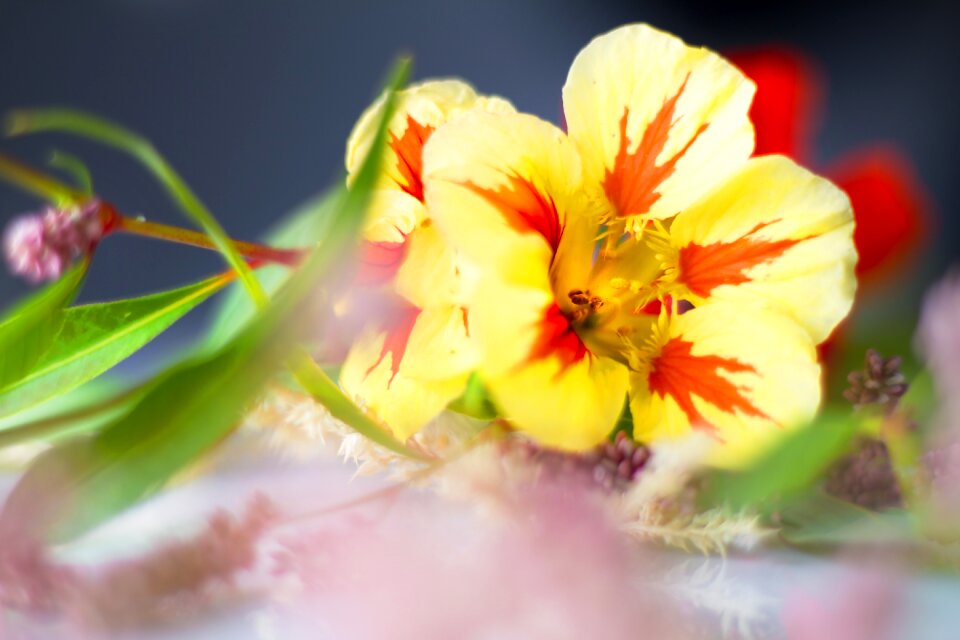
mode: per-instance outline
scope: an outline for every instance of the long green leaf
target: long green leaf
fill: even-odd
[[[156,178],[186,215],[206,232],[231,268],[238,274],[253,298],[262,304],[266,302],[266,296],[255,279],[250,267],[238,252],[223,228],[182,178],[148,140],[116,124],[90,114],[73,109],[43,109],[19,110],[9,113],[7,120],[7,131],[9,135],[18,135],[49,131],[57,131],[78,135],[121,150],[141,162]]]
[[[59,332],[47,351],[20,377],[6,379],[0,386],[0,417],[6,416],[71,390],[94,378],[128,357],[149,342],[201,302],[233,280],[232,275],[216,277],[178,289],[138,298],[107,303],[86,305],[63,310],[53,314],[51,321],[59,327]],[[26,347],[22,342],[11,346],[5,357],[12,355],[17,358]]]
[[[370,150],[356,174],[349,189],[340,189],[340,196],[333,199],[336,215],[331,218],[325,242],[334,242],[345,246],[348,250],[359,233],[366,216],[381,169],[384,151],[387,143],[389,122],[396,105],[396,91],[406,83],[409,72],[409,62],[401,59],[395,67],[388,82],[383,108]],[[332,415],[372,441],[393,451],[412,458],[423,460],[423,456],[405,446],[374,420],[343,392],[319,365],[304,351],[300,351],[292,361],[291,369],[298,383],[310,394],[330,411]]]
[[[86,275],[87,262],[83,261],[69,271],[58,281],[46,287],[15,306],[0,323],[0,388],[25,376],[49,349],[61,327],[62,318],[60,311],[74,299]]]
[[[809,425],[796,430],[785,437],[773,448],[747,468],[736,472],[717,472],[708,478],[704,500],[711,505],[723,505],[735,511],[749,508],[755,510],[768,511],[775,508],[783,500],[797,495],[810,486],[840,454],[845,451],[859,427],[858,422],[847,413],[826,413]]]

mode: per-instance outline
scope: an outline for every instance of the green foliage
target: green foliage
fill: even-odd
[[[177,472],[226,436],[241,418],[246,405],[282,361],[291,333],[280,326],[292,304],[275,304],[232,341],[214,354],[179,366],[163,374],[129,411],[124,413],[95,435],[71,439],[40,456],[29,468],[8,499],[0,519],[0,523],[27,535],[45,535],[53,540],[67,540],[91,528],[158,489]]]
[[[83,162],[78,158],[65,152],[55,150],[51,153],[49,164],[66,172],[73,178],[78,188],[86,195],[92,197],[94,194],[94,189],[91,174],[89,170]]]
[[[7,116],[7,131],[9,135],[18,135],[49,131],[58,131],[81,136],[118,149],[130,155],[142,163],[153,175],[187,216],[206,231],[231,268],[236,272],[255,298],[261,303],[266,302],[266,296],[253,276],[251,269],[235,248],[223,228],[185,182],[149,141],[134,133],[104,119],[78,111],[66,109],[35,109],[14,111]]]
[[[94,378],[128,357],[157,336],[194,307],[227,284],[232,278],[228,276],[220,276],[174,290],[143,297],[107,303],[86,305],[57,311],[47,315],[47,324],[58,329],[55,340],[50,341],[44,353],[30,367],[18,369],[16,376],[4,376],[0,389],[0,417],[6,416],[53,397],[67,392]],[[20,341],[5,351],[5,360],[23,360],[28,349],[33,356],[32,341]]]
[[[370,153],[350,190],[341,190],[325,239],[275,296],[273,300],[220,347],[166,372],[145,387],[142,395],[94,435],[70,438],[36,459],[16,486],[0,515],[0,530],[61,541],[80,534],[159,489],[174,475],[229,434],[264,383],[290,358],[300,333],[305,302],[318,287],[330,286],[330,266],[340,263],[353,247],[369,202],[386,140],[386,121],[392,112],[393,93],[406,79],[407,65],[400,64],[392,77],[383,118]],[[404,449],[348,400],[311,359],[301,352],[297,367],[303,385],[323,399],[334,415],[357,411],[360,430],[372,425],[380,442]]]
[[[462,395],[451,403],[449,407],[450,410],[476,419],[489,420],[496,418],[498,413],[480,376],[474,372],[470,377]]]
[[[309,200],[290,214],[265,239],[268,245],[277,248],[299,248],[312,246],[322,239],[328,228],[331,216],[335,214],[338,201],[342,196],[339,188]],[[241,284],[234,284],[220,299],[209,331],[208,340],[211,346],[221,346],[255,315],[256,307]],[[277,265],[268,265],[259,268],[254,274],[265,292],[272,294],[290,277],[291,271],[288,267]]]
[[[332,242],[341,247],[350,248],[361,229],[381,168],[383,152],[386,147],[389,122],[396,105],[395,92],[405,84],[409,73],[409,63],[402,59],[395,67],[387,84],[387,94],[376,132],[368,154],[357,172],[349,189],[341,187],[332,200],[336,215],[330,219],[324,244]],[[292,370],[298,383],[337,418],[372,441],[394,452],[413,458],[422,459],[421,455],[411,450],[397,440],[350,399],[306,352],[300,351],[292,365]]]
[[[0,180],[3,180],[16,187],[47,200],[57,206],[64,206],[88,200],[88,194],[65,184],[33,169],[6,154],[0,153]]]
[[[899,509],[892,509],[881,512],[872,511],[832,497],[821,492],[811,493],[784,506],[778,513],[781,529],[781,537],[791,544],[807,546],[829,546],[852,543],[857,544],[906,542],[916,538],[917,523],[912,513]]]
[[[846,412],[826,412],[807,427],[798,429],[789,434],[747,468],[734,472],[716,472],[707,478],[704,499],[710,505],[724,507],[735,512],[746,508],[757,509],[769,513],[776,509],[784,501],[799,495],[814,483],[834,460],[847,450],[850,442],[859,429],[859,423]]]
[[[149,387],[149,383],[128,389],[121,388],[116,381],[101,376],[72,391],[56,397],[10,417],[0,419],[0,448],[35,441],[51,442],[69,436],[98,430],[125,411],[129,410]]]
[[[88,266],[85,260],[70,270],[58,281],[44,288],[14,307],[0,323],[0,390],[25,377],[51,346],[61,328],[63,318],[60,311],[74,299],[83,281]]]

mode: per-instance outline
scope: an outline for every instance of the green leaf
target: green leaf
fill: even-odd
[[[917,524],[915,517],[910,513],[901,509],[891,509],[881,512],[871,511],[830,496],[818,491],[785,505],[778,513],[781,524],[781,537],[791,544],[809,546],[851,544],[892,543],[905,542],[916,538]]]
[[[150,171],[184,213],[207,233],[228,264],[238,275],[249,291],[251,296],[261,304],[266,302],[266,297],[253,275],[250,267],[240,255],[222,227],[182,178],[148,140],[116,124],[96,116],[75,110],[53,108],[12,111],[7,118],[7,131],[9,135],[18,135],[49,131],[58,131],[81,136],[118,149],[132,156]]]
[[[94,194],[94,188],[90,171],[80,159],[72,155],[62,151],[55,150],[51,153],[49,164],[70,174],[74,179],[79,189],[87,196],[92,197]]]
[[[396,93],[406,82],[409,72],[409,61],[402,59],[395,65],[388,81],[383,110],[370,148],[349,189],[341,188],[338,196],[334,199],[336,213],[329,225],[325,240],[350,249],[359,233],[366,216],[379,175],[387,142],[389,122],[396,105]],[[290,368],[299,384],[330,411],[332,415],[372,441],[390,450],[415,459],[424,460],[423,456],[408,448],[374,420],[338,387],[322,368],[305,351],[299,351]]]
[[[6,416],[73,389],[101,374],[128,357],[153,339],[186,313],[232,280],[232,275],[222,275],[178,289],[138,298],[107,303],[86,305],[63,310],[51,315],[51,323],[59,327],[59,332],[49,348],[32,366],[18,377],[6,377],[0,387],[0,417]],[[20,359],[26,343],[11,344],[5,356]]]
[[[249,403],[264,384],[286,360],[301,329],[295,323],[304,301],[334,254],[332,246],[316,252],[276,296],[273,303],[223,347],[175,367],[146,384],[131,406],[126,405],[96,433],[68,439],[37,458],[12,491],[0,516],[0,531],[63,542],[88,530],[160,489],[171,477],[228,435],[241,419]]]
[[[212,357],[183,365],[167,372],[135,406],[94,436],[72,439],[40,456],[10,494],[0,521],[26,535],[47,535],[54,540],[66,540],[80,534],[157,490],[175,473],[222,439],[241,418],[245,406],[279,364],[275,340],[267,340],[268,332],[282,336],[286,331],[277,331],[275,314],[268,314]]]
[[[36,441],[51,442],[82,433],[97,431],[124,412],[129,410],[149,388],[149,383],[128,389],[122,389],[114,382],[100,377],[72,391],[0,421],[0,448]]]
[[[42,536],[59,542],[75,537],[161,488],[172,476],[229,434],[256,393],[290,354],[302,326],[312,319],[301,317],[309,306],[306,302],[317,287],[330,286],[328,270],[354,245],[362,220],[353,219],[363,215],[373,183],[367,179],[344,196],[325,239],[274,298],[272,303],[221,348],[162,374],[135,406],[94,436],[79,437],[62,443],[36,459],[12,492],[0,516],[0,531],[28,537]],[[364,162],[365,169],[377,164],[379,157]]]
[[[462,395],[451,403],[449,407],[450,410],[471,417],[482,420],[491,420],[497,417],[498,413],[481,378],[475,373],[470,376]]]
[[[827,412],[809,425],[791,432],[747,468],[736,472],[716,472],[707,478],[704,499],[708,505],[723,506],[734,511],[748,508],[768,512],[776,508],[780,502],[801,493],[815,482],[833,461],[846,451],[851,440],[859,428],[858,422],[848,413]]]
[[[83,261],[65,274],[61,279],[39,291],[13,308],[0,323],[0,389],[24,377],[44,355],[51,346],[61,327],[62,319],[60,311],[74,299],[86,274],[87,262]]]
[[[299,248],[313,246],[324,237],[342,195],[340,189],[334,189],[308,201],[294,211],[264,238],[267,245],[278,248]],[[255,315],[256,308],[247,292],[240,283],[231,286],[219,300],[207,338],[210,346],[220,346],[228,340]],[[273,294],[292,274],[288,267],[277,265],[265,265],[256,270],[255,275],[266,293]]]

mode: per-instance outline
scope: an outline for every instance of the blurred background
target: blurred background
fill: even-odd
[[[956,163],[960,126],[955,110],[960,102],[960,47],[956,32],[960,15],[951,2],[728,2],[588,0],[446,2],[435,0],[323,2],[306,0],[0,0],[0,108],[63,105],[93,111],[143,133],[169,158],[235,238],[256,239],[286,212],[340,178],[345,140],[358,115],[371,101],[391,59],[400,51],[415,55],[415,77],[461,76],[484,92],[507,96],[519,108],[557,122],[561,111],[560,90],[573,57],[592,37],[626,22],[643,21],[724,53],[777,44],[804,55],[819,79],[821,110],[808,137],[804,162],[824,172],[857,151],[880,143],[894,146],[905,159],[911,199],[929,214],[926,239],[914,258],[898,261],[862,303],[874,317],[895,317],[908,326],[925,286],[958,258],[960,190]],[[109,239],[100,248],[82,300],[101,300],[153,291],[188,282],[221,269],[219,257],[201,251],[123,236]],[[159,187],[127,157],[75,139],[46,135],[0,142],[0,148],[41,167],[52,149],[70,150],[90,165],[98,193],[124,210],[166,223],[183,222]],[[156,360],[195,334],[204,320],[203,309],[175,326],[149,349]],[[0,184],[0,224],[39,205],[34,199]],[[6,307],[28,288],[4,272],[0,277],[0,307]],[[866,182],[867,198],[877,191]]]

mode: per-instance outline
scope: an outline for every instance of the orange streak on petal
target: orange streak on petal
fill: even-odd
[[[406,304],[391,317],[379,358],[367,371],[367,376],[383,361],[387,354],[391,354],[391,375],[388,385],[392,382],[398,372],[402,361],[412,332],[421,312],[419,308]]]
[[[407,253],[408,244],[405,240],[400,242],[376,242],[366,241],[362,242],[359,249],[358,266],[356,278],[357,284],[364,286],[369,286],[383,284],[395,277],[400,268]]]
[[[556,206],[552,198],[541,193],[532,182],[515,174],[508,174],[508,183],[495,190],[480,187],[472,183],[463,185],[485,198],[498,209],[510,227],[522,233],[537,233],[543,237],[555,253],[558,248],[563,229]]]
[[[673,174],[676,164],[709,125],[702,124],[688,142],[672,157],[657,166],[656,161],[666,145],[674,118],[677,102],[687,83],[689,74],[676,93],[665,101],[658,112],[644,130],[640,143],[632,154],[627,152],[631,142],[627,134],[629,107],[625,108],[620,121],[620,146],[612,170],[606,170],[603,186],[608,199],[615,205],[618,217],[646,214],[662,195],[657,190],[662,183]]]
[[[736,285],[751,281],[745,272],[753,267],[775,260],[786,251],[806,238],[794,239],[772,240],[749,237],[773,222],[760,223],[744,236],[732,242],[719,242],[706,245],[690,244],[680,249],[678,262],[680,274],[678,280],[697,295],[707,298],[714,288],[725,284]]]
[[[422,159],[423,147],[427,140],[434,130],[433,126],[421,124],[408,115],[406,128],[400,139],[391,131],[389,145],[397,157],[397,168],[403,180],[397,184],[404,191],[422,202],[424,200],[422,176]]]
[[[649,389],[662,398],[671,395],[694,427],[714,431],[715,427],[702,416],[695,406],[693,400],[694,395],[727,413],[738,411],[745,415],[763,418],[770,418],[742,394],[743,389],[720,375],[721,370],[733,373],[747,372],[756,373],[754,368],[735,359],[711,355],[696,356],[692,354],[693,343],[675,337],[667,342],[653,362],[648,378]]]
[[[585,358],[589,352],[569,321],[557,304],[553,303],[546,311],[540,329],[540,333],[529,355],[531,361],[554,356],[558,357],[563,367],[568,367],[576,364]]]

